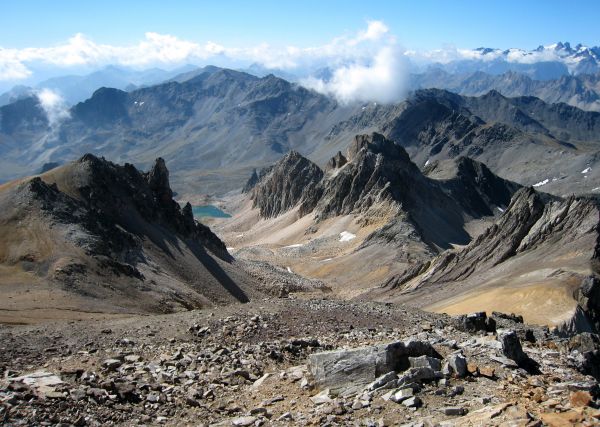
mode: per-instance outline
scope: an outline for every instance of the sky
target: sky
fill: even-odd
[[[600,12],[600,1],[514,0],[493,1],[456,0],[376,1],[335,0],[271,1],[176,1],[136,0],[68,1],[0,0],[0,88],[15,84],[32,84],[54,75],[83,74],[110,64],[140,69],[153,67],[172,68],[186,64],[240,67],[257,63],[269,69],[293,70],[332,68],[332,81],[306,80],[305,85],[343,99],[354,99],[362,93],[382,94],[374,98],[385,101],[386,93],[401,91],[401,83],[396,83],[407,68],[407,57],[413,62],[421,60],[444,61],[468,57],[472,49],[483,46],[504,49],[514,47],[528,50],[560,41],[569,41],[573,44],[600,45],[600,26],[596,23]]]
[[[598,44],[600,4],[597,0],[559,1],[553,0],[530,0],[476,1],[472,0],[436,1],[427,0],[407,1],[304,0],[300,1],[208,1],[104,0],[100,1],[30,0],[1,0],[0,5],[0,46],[7,48],[39,47],[60,43],[77,33],[82,33],[99,43],[116,44],[128,44],[137,41],[147,32],[175,35],[179,38],[200,42],[210,40],[221,44],[245,47],[259,43],[305,45],[319,44],[338,36],[353,32],[369,20],[380,20],[386,23],[404,45],[412,49],[435,49],[449,43],[466,49],[482,46],[506,48],[512,47],[531,48],[561,40],[575,43]]]

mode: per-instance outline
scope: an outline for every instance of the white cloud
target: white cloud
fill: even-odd
[[[405,95],[407,69],[402,50],[393,46],[387,46],[380,49],[370,63],[364,64],[353,64],[345,66],[341,66],[333,71],[332,77],[328,82],[321,79],[309,78],[303,81],[303,84],[320,92],[335,96],[340,102],[345,103],[356,101],[376,101],[384,103],[399,101]]]
[[[368,21],[366,29],[360,31],[353,37],[339,37],[324,45],[312,47],[289,46],[285,47],[275,47],[265,43],[246,48],[229,47],[210,41],[203,44],[192,41],[180,39],[172,35],[147,32],[142,40],[136,44],[125,46],[119,46],[96,43],[79,32],[62,44],[48,47],[33,47],[21,49],[10,49],[0,48],[0,80],[15,80],[30,77],[32,73],[30,67],[35,64],[50,65],[66,68],[77,66],[99,66],[111,64],[138,67],[144,67],[164,64],[169,65],[223,58],[233,61],[257,62],[268,68],[282,68],[291,69],[304,66],[313,66],[317,63],[327,64],[345,61],[371,55],[373,51],[373,45],[381,42],[383,37],[390,31],[382,21]]]
[[[43,109],[47,117],[50,129],[56,129],[60,123],[70,117],[70,114],[67,105],[60,94],[52,90],[46,88],[37,92],[36,95],[39,101],[40,105]]]
[[[368,25],[366,30],[360,31],[357,35],[355,39],[349,41],[349,45],[355,45],[363,41],[375,41],[380,39],[389,32],[389,28],[381,21],[368,21]]]
[[[0,80],[18,80],[28,78],[31,74],[31,72],[24,64],[14,57],[13,51],[9,50],[0,48]]]
[[[388,28],[382,21],[367,21],[366,27],[352,35],[337,37],[324,45],[306,47],[290,46],[274,46],[264,43],[247,48],[229,47],[210,41],[203,44],[180,39],[172,35],[147,32],[140,42],[127,46],[118,46],[96,43],[82,34],[76,34],[65,43],[54,46],[19,49],[0,49],[0,80],[15,80],[30,77],[32,73],[29,67],[39,65],[65,68],[83,66],[96,67],[111,64],[141,68],[156,65],[174,65],[186,63],[211,62],[220,66],[221,61],[227,64],[244,64],[257,63],[268,69],[300,70],[303,75],[325,67],[332,71],[332,79],[326,82],[313,79],[304,81],[307,85],[322,92],[333,94],[344,103],[354,100],[397,101],[403,90],[405,69],[404,64],[405,59],[389,32]],[[55,93],[40,92],[39,97],[49,117],[60,118],[58,106],[63,104]]]

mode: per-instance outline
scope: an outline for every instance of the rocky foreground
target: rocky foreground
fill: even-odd
[[[141,316],[117,320],[68,322],[34,326],[0,326],[0,419],[4,425],[229,425],[240,426],[263,425],[518,425],[529,426],[598,425],[600,421],[598,377],[600,364],[599,341],[596,335],[584,334],[564,339],[546,329],[524,325],[519,317],[501,314],[454,317],[423,312],[400,305],[285,298],[257,300],[247,304],[157,316]]]

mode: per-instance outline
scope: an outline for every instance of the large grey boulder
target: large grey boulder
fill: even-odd
[[[492,318],[488,318],[485,312],[477,312],[471,314],[465,315],[461,315],[455,318],[455,327],[461,331],[473,333],[478,332],[496,332],[496,321]]]
[[[502,352],[505,356],[514,361],[519,365],[520,365],[528,359],[528,357],[523,350],[519,339],[516,332],[512,330],[503,331],[498,334],[498,339],[502,346]]]
[[[506,358],[512,359],[519,367],[524,369],[531,374],[540,374],[539,365],[536,361],[530,358],[523,350],[517,333],[513,330],[500,331],[497,338],[501,344],[502,352]]]
[[[450,374],[454,374],[460,378],[467,376],[467,361],[463,354],[459,353],[455,353],[447,356],[447,362],[450,369]]]
[[[319,389],[329,388],[332,394],[340,394],[349,395],[357,393],[383,375],[393,371],[398,372],[406,370],[410,367],[409,357],[430,356],[438,359],[442,358],[429,343],[415,340],[402,341],[372,346],[316,353],[309,356],[309,368],[314,380],[315,386]]]

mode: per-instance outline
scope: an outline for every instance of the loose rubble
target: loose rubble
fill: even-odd
[[[255,301],[248,304],[174,314],[95,322],[68,322],[37,326],[0,326],[0,419],[5,426],[38,424],[88,426],[113,425],[175,425],[188,424],[210,426],[303,425],[354,425],[375,426],[398,425],[597,425],[600,421],[598,380],[592,362],[598,354],[597,337],[592,334],[567,339],[505,317],[498,332],[479,329],[466,332],[455,326],[464,320],[423,312],[398,305],[284,298]],[[524,339],[526,329],[534,332],[535,343]],[[537,365],[539,373],[530,370],[527,361]]]

